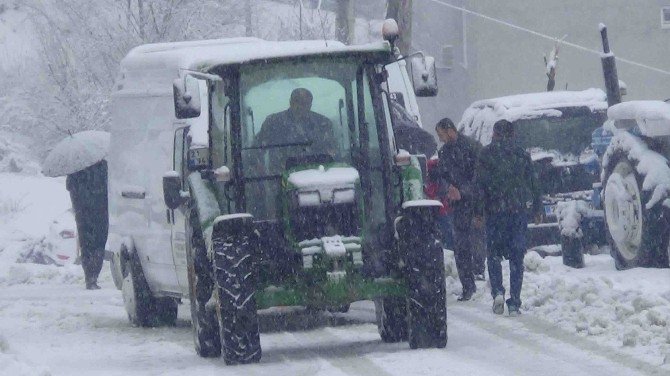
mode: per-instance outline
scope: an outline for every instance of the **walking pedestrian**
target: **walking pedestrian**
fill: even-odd
[[[478,198],[474,169],[481,148],[479,143],[463,135],[459,134],[453,122],[449,118],[445,118],[436,123],[436,131],[439,139],[443,144],[438,153],[438,164],[439,176],[443,182],[450,205],[453,209],[453,220],[454,252],[457,269],[462,286],[462,293],[458,299],[460,301],[469,301],[476,290],[473,265],[473,240],[477,237],[483,237],[481,221],[474,221],[476,205]]]
[[[535,215],[536,224],[541,220],[541,198],[538,184],[529,154],[522,148],[515,144],[514,135],[514,125],[505,119],[495,123],[492,142],[483,149],[476,167],[477,183],[481,191],[481,200],[479,201],[486,218],[487,243],[489,255],[487,260],[493,303],[492,309],[495,314],[504,314],[505,290],[502,281],[502,271],[501,262],[503,258],[509,259],[510,277],[510,297],[506,302],[510,316],[518,316],[521,305],[521,293],[524,269],[523,261],[526,249],[526,235],[529,214]]]
[[[108,236],[108,208],[107,185],[107,162],[103,160],[82,170],[67,175],[66,182],[66,187],[70,194],[72,204],[74,211],[81,254],[81,261],[84,272],[86,288],[90,290],[99,289],[97,281],[104,259],[105,244]]]

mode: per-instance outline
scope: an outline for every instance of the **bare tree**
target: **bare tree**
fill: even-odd
[[[247,37],[249,37],[253,36],[252,12],[252,7],[251,0],[245,0],[245,7],[244,11],[245,17],[245,33]]]
[[[337,28],[337,38],[344,43],[349,44],[353,43],[355,30],[355,19],[354,10],[355,0],[339,0],[337,4],[336,20]]]

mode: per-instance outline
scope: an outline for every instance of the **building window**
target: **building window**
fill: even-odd
[[[670,29],[670,7],[663,7],[661,10],[661,27],[664,29]]]

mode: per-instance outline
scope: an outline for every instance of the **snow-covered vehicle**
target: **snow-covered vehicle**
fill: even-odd
[[[583,91],[565,91],[532,93],[508,96],[474,102],[465,112],[458,126],[460,132],[486,145],[491,142],[493,126],[498,120],[505,119],[515,124],[516,137],[519,143],[529,152],[537,170],[542,188],[545,214],[544,224],[529,223],[529,245],[554,244],[560,242],[563,246],[564,263],[579,267],[580,261],[571,259],[575,252],[579,260],[583,246],[599,242],[603,232],[602,211],[597,210],[599,205],[598,195],[593,194],[594,183],[599,183],[600,164],[591,146],[592,133],[605,122],[607,108],[606,95],[601,89],[588,89]],[[571,201],[582,201],[586,204],[572,205],[562,204]],[[573,213],[578,216],[575,221]]]
[[[614,105],[608,109],[608,121],[605,131],[613,132],[613,137],[603,157],[602,181],[603,185],[603,200],[610,247],[617,269],[623,269],[640,266],[649,267],[669,267],[670,235],[670,171],[668,160],[670,156],[670,104],[662,101],[631,101]]]
[[[56,264],[61,265],[74,263],[77,259],[78,253],[78,245],[76,224],[72,210],[70,209],[61,214],[53,220],[49,227],[49,233],[45,239],[51,252],[51,256]]]
[[[222,355],[227,364],[258,362],[261,356],[257,310],[275,306],[303,306],[316,309],[345,310],[351,301],[375,299],[380,335],[385,342],[409,341],[410,347],[445,347],[447,339],[443,256],[432,222],[440,203],[423,199],[420,160],[395,148],[389,103],[391,94],[401,89],[389,88],[387,77],[402,74],[396,81],[409,83],[415,92],[404,90],[405,103],[416,95],[434,95],[437,89],[433,59],[419,55],[407,59],[413,79],[402,69],[388,69],[399,64],[390,42],[350,47],[334,41],[270,42],[245,38],[139,46],[123,60],[113,104],[109,165],[110,247],[130,320],[134,325],[149,326],[175,322],[178,298],[189,298],[196,352],[203,358]],[[317,140],[290,142],[258,139],[265,123],[287,108],[291,94],[297,88],[308,89],[313,95],[312,110],[331,127],[323,135],[333,133],[330,141],[316,148]]]

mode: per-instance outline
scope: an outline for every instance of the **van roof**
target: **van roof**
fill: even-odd
[[[607,97],[603,90],[596,88],[591,88],[581,91],[560,91],[529,93],[499,97],[477,101],[471,104],[470,108],[482,108],[487,107],[504,109],[508,110],[516,108],[523,108],[531,110],[536,110],[557,108],[564,107],[578,107],[585,106],[597,110],[605,110],[607,107]]]
[[[294,56],[347,53],[358,52],[390,52],[389,42],[380,42],[362,45],[347,46],[338,41],[320,40],[292,41],[268,41],[256,38],[229,38],[223,39],[168,43],[145,44],[131,50],[121,63],[122,71],[143,70],[185,69],[205,71],[215,65],[236,64],[275,58],[284,58]]]
[[[461,120],[458,125],[458,129],[465,134],[478,140],[485,145],[490,143],[494,124],[499,120],[504,119],[513,122],[524,119],[532,119],[548,117],[561,117],[571,109],[580,108],[587,108],[592,113],[600,113],[604,114],[607,108],[607,99],[604,91],[596,87],[581,91],[563,91],[530,93],[515,95],[477,101],[473,103],[465,111]]]

